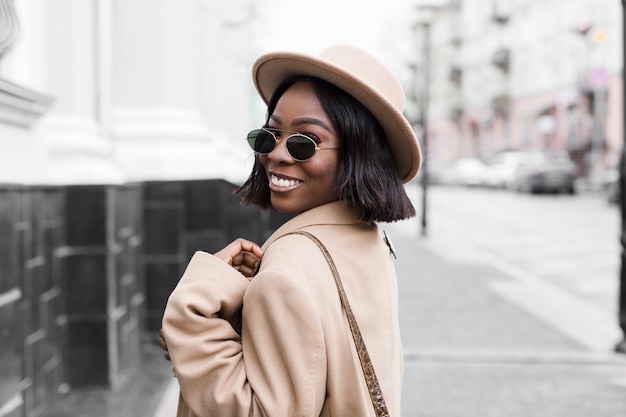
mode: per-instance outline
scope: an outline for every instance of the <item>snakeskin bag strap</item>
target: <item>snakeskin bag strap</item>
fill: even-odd
[[[347,318],[356,347],[372,403],[377,417],[389,417],[389,415],[380,386],[360,331],[344,290],[338,271],[330,254],[324,245],[319,239],[310,233],[303,231],[295,231],[282,235],[299,234],[308,237],[318,246],[324,255],[333,275],[339,294],[342,304],[346,312]]]

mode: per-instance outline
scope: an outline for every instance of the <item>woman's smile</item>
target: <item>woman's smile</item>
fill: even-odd
[[[268,176],[270,177],[270,190],[278,192],[286,192],[298,187],[302,184],[301,180],[289,178],[272,173]]]

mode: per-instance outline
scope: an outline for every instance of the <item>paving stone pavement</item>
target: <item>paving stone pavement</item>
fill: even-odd
[[[581,332],[590,331],[589,336],[581,335],[575,339],[560,327],[498,293],[495,284],[512,283],[517,279],[487,264],[452,262],[437,252],[441,246],[430,241],[396,236],[402,327],[405,351],[405,376],[403,398],[403,417],[504,417],[597,417],[626,415],[626,357],[599,348],[617,342],[610,338],[619,333],[599,334],[605,340],[586,342],[597,337],[597,333],[581,325]],[[610,316],[599,315],[602,320]],[[601,327],[611,327],[606,322]]]

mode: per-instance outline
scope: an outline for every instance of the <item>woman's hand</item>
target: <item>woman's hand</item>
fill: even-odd
[[[169,361],[171,361],[171,359],[167,345],[163,332],[163,331],[162,327],[159,332],[159,345],[165,352],[164,357]]]
[[[263,252],[258,245],[250,241],[241,238],[237,239],[215,254],[215,256],[227,263],[245,276],[249,278],[253,277],[258,269]]]

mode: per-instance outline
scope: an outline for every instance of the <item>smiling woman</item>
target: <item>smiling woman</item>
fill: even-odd
[[[391,247],[387,236],[379,232],[377,222],[390,222],[411,217],[416,213],[403,187],[419,170],[422,155],[412,128],[403,115],[404,94],[397,79],[374,57],[354,47],[334,46],[315,56],[281,51],[260,56],[253,68],[253,81],[269,109],[263,126],[248,133],[247,140],[255,154],[255,163],[247,181],[237,191],[245,203],[296,215],[260,246],[240,238],[214,255],[197,251],[169,299],[164,316],[161,344],[167,351],[180,386],[179,416],[369,416],[373,407],[377,416],[400,416],[400,398],[402,378],[402,351],[398,320],[397,287]]]

